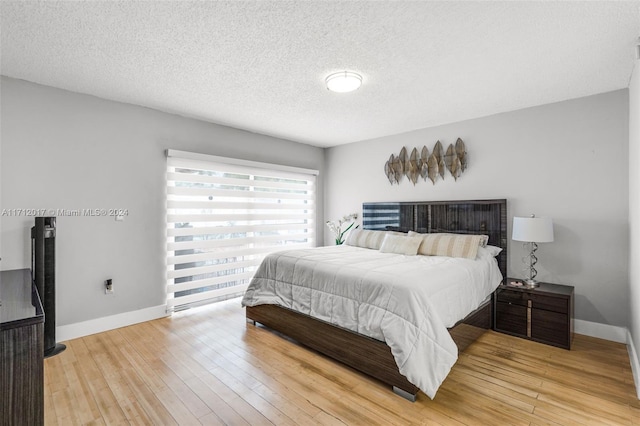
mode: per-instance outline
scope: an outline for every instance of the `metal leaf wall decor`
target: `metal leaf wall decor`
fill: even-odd
[[[409,167],[407,172],[407,176],[411,182],[415,185],[420,175],[420,165],[418,164],[419,160],[417,148],[413,148],[410,156],[409,163]]]
[[[423,146],[421,153],[420,164],[420,176],[426,181],[428,174],[428,164],[429,152],[426,146]]]
[[[393,167],[394,160],[394,156],[392,153],[389,159],[385,164],[385,173],[387,177],[389,180],[390,184],[392,184],[396,182],[395,173]]]
[[[459,158],[461,165],[461,169],[462,173],[466,168],[467,164],[467,157],[466,148],[464,143],[459,137],[456,142],[455,149],[458,158]]]
[[[439,172],[439,167],[437,158],[434,153],[429,156],[429,158],[427,163],[428,169],[428,176],[434,185],[438,176]]]
[[[428,147],[423,146],[421,150],[417,148],[413,148],[410,155],[404,146],[398,155],[391,154],[384,166],[385,174],[391,184],[399,184],[404,176],[415,185],[420,178],[426,181],[428,178],[434,185],[439,178],[444,179],[447,170],[456,181],[467,168],[468,164],[468,157],[465,145],[462,139],[458,138],[455,144],[449,144],[445,153],[442,143],[438,140],[430,154]]]

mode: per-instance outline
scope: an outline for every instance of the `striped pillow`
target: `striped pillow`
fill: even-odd
[[[350,232],[345,244],[352,246],[372,249],[379,250],[382,245],[385,235],[389,234],[400,235],[407,235],[399,232],[386,231],[366,230],[358,228]]]
[[[422,235],[422,242],[418,250],[418,254],[425,255],[454,257],[472,259],[476,259],[478,248],[488,238],[484,235],[474,235],[452,234],[439,233],[429,234],[420,234],[409,231],[409,236]]]

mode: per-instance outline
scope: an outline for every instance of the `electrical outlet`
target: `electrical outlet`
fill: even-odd
[[[105,280],[105,294],[113,294],[114,290],[113,287],[113,283],[112,279],[109,279]]]

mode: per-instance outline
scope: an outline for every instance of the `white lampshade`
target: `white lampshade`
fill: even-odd
[[[331,91],[340,93],[344,93],[353,91],[357,89],[361,86],[362,82],[362,76],[356,73],[347,71],[342,71],[330,75],[326,78],[326,82],[327,88]]]
[[[512,235],[512,239],[516,241],[531,242],[541,243],[548,242],[552,242],[554,239],[552,218],[542,217],[514,217],[513,220]]]

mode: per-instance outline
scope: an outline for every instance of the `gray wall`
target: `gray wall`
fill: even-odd
[[[65,325],[163,304],[165,300],[165,163],[164,150],[168,148],[321,170],[318,180],[319,219],[317,228],[321,246],[324,227],[322,222],[323,200],[324,153],[322,149],[143,108],[114,102],[3,77],[1,81],[1,132],[2,154],[0,166],[2,208],[58,209],[121,208],[130,210],[124,222],[117,222],[111,217],[59,217],[57,241],[57,325]],[[30,267],[29,227],[33,224],[33,217],[13,217],[4,215],[1,222],[0,257],[2,270]],[[107,278],[114,278],[115,295],[104,295],[103,281]]]
[[[326,153],[325,219],[334,219],[353,211],[361,212],[361,202],[507,198],[509,217],[530,215],[549,216],[554,220],[555,242],[539,245],[539,280],[575,285],[576,295],[576,319],[626,327],[628,323],[628,146],[628,93],[626,89],[613,92],[390,136],[328,149]],[[426,144],[430,150],[439,138],[445,147],[459,137],[465,141],[469,155],[469,168],[456,183],[451,176],[435,183],[421,181],[414,186],[406,180],[391,187],[383,171],[384,162],[404,146],[409,150]],[[526,253],[520,243],[509,241],[509,275],[522,277],[522,258]]]
[[[629,88],[629,212],[630,240],[629,261],[630,265],[629,274],[630,295],[629,300],[630,317],[628,326],[635,348],[636,356],[640,356],[640,228],[640,61],[636,61]],[[636,385],[640,399],[640,381],[636,380]],[[635,373],[640,379],[640,370]],[[640,360],[635,360],[636,364]]]

